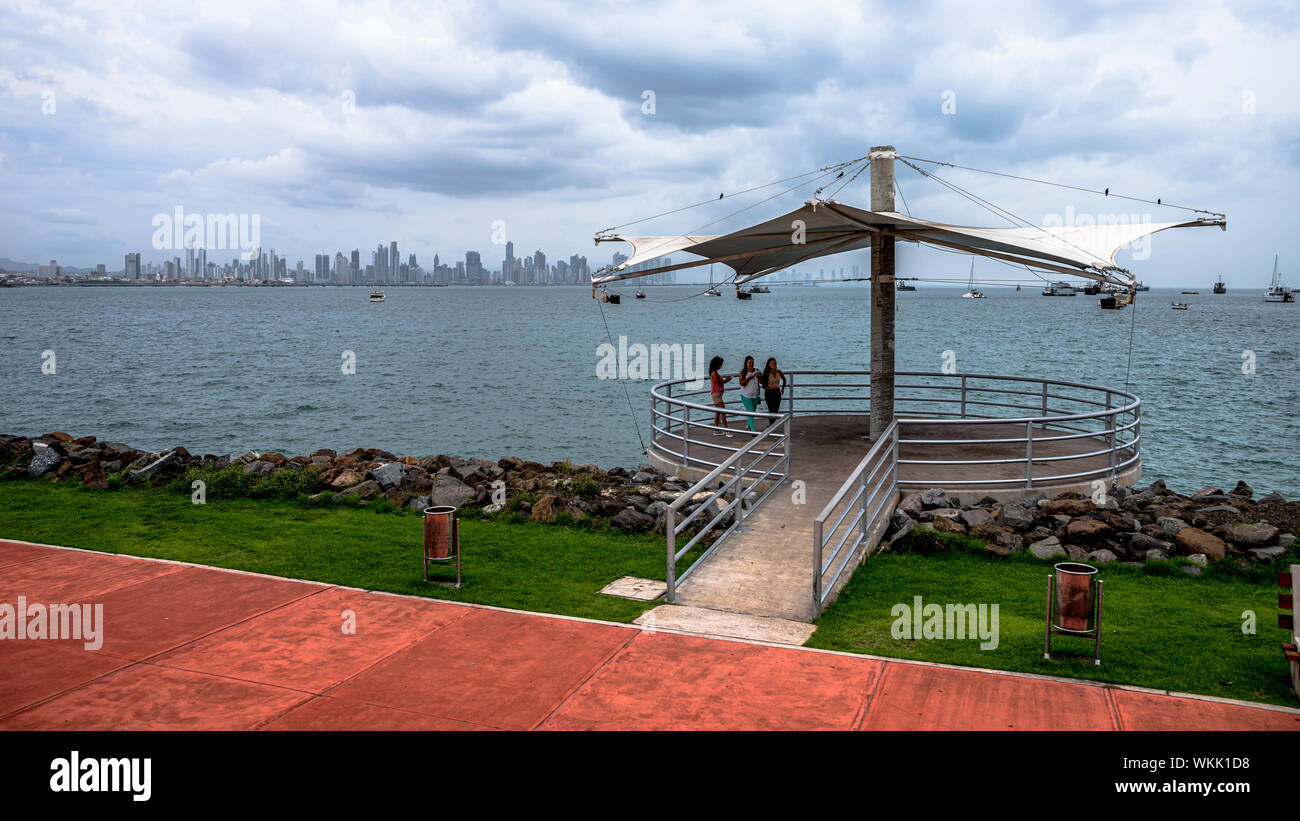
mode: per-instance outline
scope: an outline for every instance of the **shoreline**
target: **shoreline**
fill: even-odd
[[[495,460],[447,455],[401,456],[376,448],[318,449],[305,456],[251,450],[239,455],[194,455],[181,445],[161,453],[58,431],[34,438],[0,434],[0,477],[76,481],[91,490],[133,486],[180,486],[220,498],[282,497],[308,501],[382,505],[419,512],[430,506],[477,507],[489,515],[505,510],[526,521],[609,527],[617,531],[665,533],[667,506],[690,490],[694,483],[643,464],[634,470],[567,461],[544,463],[508,456]],[[1045,561],[1063,555],[1071,560],[1135,565],[1186,558],[1199,567],[1226,559],[1247,566],[1270,562],[1287,554],[1300,528],[1300,502],[1273,491],[1258,498],[1244,480],[1228,491],[1208,485],[1190,494],[1175,493],[1160,479],[1143,488],[1118,488],[1099,502],[1076,493],[1044,494],[1005,504],[988,498],[962,506],[939,488],[903,495],[881,548],[922,540],[921,549],[940,549],[935,539],[967,538],[984,542],[984,549],[1002,555],[1027,552]],[[707,495],[700,492],[681,512],[693,511]]]

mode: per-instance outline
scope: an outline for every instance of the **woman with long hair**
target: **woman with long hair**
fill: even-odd
[[[755,360],[753,356],[746,356],[738,377],[740,386],[741,400],[745,410],[752,413],[757,410],[759,401],[760,381],[758,372],[755,366]],[[756,430],[754,416],[747,416],[747,427],[752,432]]]
[[[725,362],[722,356],[714,356],[709,363],[710,388],[712,404],[719,409],[725,408],[723,393],[725,383],[734,378],[730,376],[723,377],[719,371]],[[723,428],[727,428],[725,413],[720,411],[714,413],[714,425]],[[714,431],[714,436],[722,435],[721,431]],[[724,434],[730,439],[734,435],[728,432]]]
[[[773,357],[768,359],[760,377],[766,403],[770,413],[778,413],[781,401],[787,382],[786,376],[777,366],[777,359]]]

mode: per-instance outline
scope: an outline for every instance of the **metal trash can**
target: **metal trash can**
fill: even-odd
[[[456,565],[456,582],[448,586],[461,587],[461,577],[459,523],[456,517],[457,508],[453,506],[434,506],[423,509],[424,516],[422,525],[423,541],[424,579],[429,581],[429,564],[446,564],[454,561]]]
[[[1048,577],[1048,593],[1045,635],[1044,658],[1050,660],[1052,649],[1052,635],[1064,635],[1094,638],[1093,663],[1100,666],[1100,626],[1102,607],[1102,581],[1096,578],[1097,568],[1086,564],[1075,562],[1064,562],[1054,565],[1055,574]]]
[[[1075,632],[1089,632],[1094,628],[1095,614],[1093,579],[1098,569],[1086,564],[1070,562],[1064,562],[1054,565],[1058,628]]]

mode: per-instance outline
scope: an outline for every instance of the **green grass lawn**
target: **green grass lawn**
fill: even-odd
[[[652,605],[597,593],[605,584],[625,574],[662,580],[665,576],[665,546],[662,536],[624,534],[551,525],[474,520],[462,520],[463,587],[456,591],[422,579],[420,515],[412,513],[382,512],[340,505],[310,507],[294,501],[266,499],[209,500],[205,505],[192,505],[189,495],[160,490],[93,490],[41,481],[24,480],[0,482],[0,537],[186,562],[385,591],[628,623]],[[454,580],[454,566],[432,566],[431,577]]]
[[[1102,666],[1093,666],[1091,659],[1043,660],[1046,583],[1051,564],[1021,556],[1005,558],[957,547],[930,557],[906,552],[884,552],[871,557],[855,573],[836,602],[827,610],[807,645],[820,648],[936,662],[1064,676],[1297,706],[1297,700],[1289,685],[1289,669],[1279,645],[1288,637],[1278,625],[1276,570],[1239,573],[1209,567],[1200,578],[1190,578],[1172,564],[1143,570],[1118,566],[1103,567],[1099,577],[1104,580]],[[896,639],[891,636],[891,608],[900,603],[912,604],[917,595],[927,604],[999,604],[1000,631],[997,649],[980,650],[978,640]],[[1092,639],[1054,636],[1052,649],[1091,655]],[[1256,634],[1242,634],[1243,612],[1250,609],[1256,613]]]

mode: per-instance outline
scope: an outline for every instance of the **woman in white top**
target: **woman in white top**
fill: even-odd
[[[739,374],[741,400],[746,411],[753,412],[758,408],[760,388],[760,376],[755,366],[754,356],[747,356]],[[750,415],[747,419],[747,426],[750,431],[755,431],[754,417]]]

